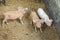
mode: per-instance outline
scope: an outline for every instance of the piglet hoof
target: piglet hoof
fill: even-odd
[[[4,28],[4,25],[1,26]]]
[[[3,29],[4,28],[4,24],[2,24]]]
[[[35,32],[37,32],[37,28],[35,26]]]
[[[48,26],[48,28],[51,28],[51,26]]]
[[[41,34],[43,32],[41,28],[40,29]]]
[[[43,32],[42,30],[41,33]]]
[[[36,33],[38,32],[36,31],[35,31]]]
[[[23,22],[20,24],[25,24]]]
[[[6,23],[7,25],[9,24],[7,23]]]
[[[37,33],[37,30],[34,31]]]

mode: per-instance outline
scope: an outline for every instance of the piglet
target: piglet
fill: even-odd
[[[42,29],[41,26],[44,22],[44,20],[43,19],[39,19],[39,18],[36,13],[36,12],[32,10],[29,17],[32,24],[33,26],[34,24],[35,32],[37,32],[37,28],[39,28],[42,33]]]
[[[8,19],[13,20],[18,18],[23,25],[23,20],[22,22],[23,17],[28,10],[28,8],[20,8],[20,11],[19,9],[15,11],[8,11],[3,13],[4,18],[3,22],[3,26],[6,21],[6,24]]]
[[[52,19],[49,19],[49,17],[46,13],[42,8],[38,8],[38,10],[37,11],[40,18],[43,19],[48,26],[52,26],[51,25],[53,21]]]

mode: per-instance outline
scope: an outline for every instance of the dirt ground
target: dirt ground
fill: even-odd
[[[0,40],[58,40],[58,37],[56,31],[55,26],[51,25],[53,26],[49,28],[50,27],[47,27],[43,26],[44,30],[43,28],[43,33],[39,32],[41,31],[35,32],[33,27],[30,23],[28,17],[28,15],[23,18],[24,24],[23,25],[19,23],[20,22],[16,20],[12,21],[8,21],[8,25],[5,24],[5,25],[4,29],[1,25],[1,20],[0,23]],[[18,6],[27,7],[30,9],[33,8],[37,9],[36,10],[40,7],[44,9],[46,12],[45,6],[43,2],[36,2],[33,0],[6,0],[6,6],[2,5],[0,6],[0,19],[4,18],[1,16],[1,15],[3,12],[13,10],[17,10],[17,8]],[[28,13],[27,12],[27,14],[28,14]]]

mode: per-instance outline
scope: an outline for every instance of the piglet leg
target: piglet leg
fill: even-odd
[[[4,28],[5,21],[8,25],[7,20],[8,19],[4,19],[3,22],[3,24],[2,24]]]
[[[35,32],[37,32],[37,27],[35,25]]]
[[[22,18],[20,16],[19,20],[20,19],[21,24],[23,24]]]
[[[42,32],[42,28],[40,28],[41,34]]]

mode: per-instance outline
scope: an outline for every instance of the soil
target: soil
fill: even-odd
[[[34,8],[36,10],[40,7],[44,9],[47,13],[48,15],[48,13],[43,2],[41,1],[42,2],[37,1],[37,2],[34,0],[6,0],[6,6],[3,5],[3,3],[0,7],[0,20],[1,20],[0,23],[0,40],[58,40],[58,37],[56,31],[55,26],[53,25],[50,27],[43,25],[42,30],[43,28],[43,32],[41,33],[38,29],[38,32],[35,32],[33,26],[30,24],[28,16],[30,15],[25,15],[23,19],[24,23],[22,26],[21,22],[20,24],[18,20],[9,21],[8,19],[8,24],[5,24],[3,28],[1,24],[3,24],[1,22],[3,21],[1,19],[3,19],[2,13],[7,12],[5,11],[18,10],[16,9],[20,6],[24,7],[28,7],[30,9]],[[28,12],[27,14],[29,14]]]

